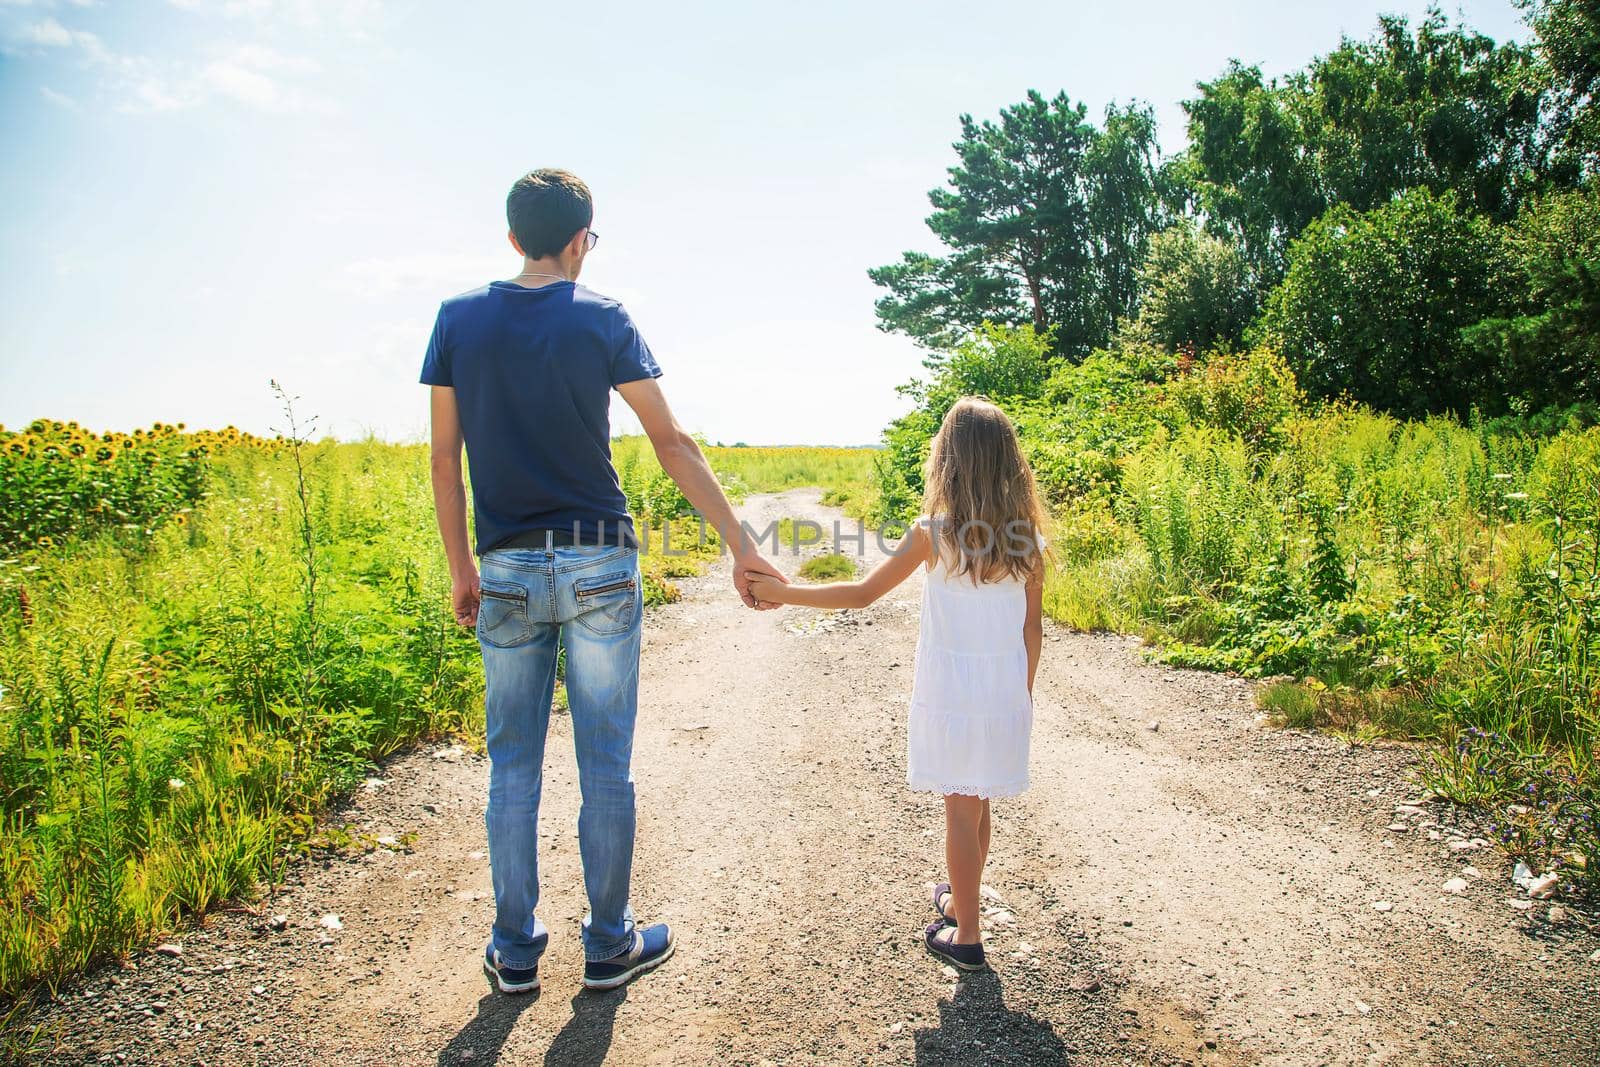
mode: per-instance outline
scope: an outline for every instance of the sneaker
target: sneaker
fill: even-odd
[[[925,932],[925,943],[929,952],[939,959],[959,970],[969,972],[982,970],[987,967],[985,951],[982,943],[970,944],[958,944],[953,940],[957,929],[941,920],[929,925]]]
[[[633,947],[629,950],[604,960],[586,962],[583,985],[590,990],[606,990],[618,988],[666,961],[674,952],[675,942],[668,924],[659,924],[647,927],[635,927]]]
[[[523,968],[510,967],[501,963],[498,953],[490,942],[485,949],[484,969],[486,974],[501,992],[509,994],[525,993],[538,990],[540,985],[537,964],[531,967]]]

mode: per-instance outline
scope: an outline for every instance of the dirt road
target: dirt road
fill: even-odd
[[[675,959],[622,993],[583,995],[577,925],[584,909],[575,833],[577,787],[567,718],[554,718],[541,833],[544,919],[553,931],[539,999],[491,996],[478,966],[492,908],[482,817],[487,762],[455,747],[433,748],[391,761],[337,818],[371,839],[393,835],[409,844],[303,864],[259,916],[237,911],[179,937],[181,956],[146,954],[67,989],[50,1017],[65,1026],[58,1062],[258,1064],[545,1064],[1600,1063],[1600,943],[1581,911],[1517,910],[1504,866],[1442,803],[1413,808],[1406,749],[1365,748],[1259,725],[1246,682],[1147,665],[1130,639],[1049,631],[1038,686],[1031,792],[997,806],[987,919],[993,973],[958,982],[920,949],[928,886],[941,872],[940,801],[904,789],[905,704],[911,679],[920,577],[861,613],[746,612],[719,569],[683,583],[684,600],[648,615],[635,765],[640,800],[634,905],[643,919],[672,921],[682,939]],[[807,490],[749,500],[747,516],[836,518]],[[1469,883],[1461,896],[1441,888],[1458,875]]]

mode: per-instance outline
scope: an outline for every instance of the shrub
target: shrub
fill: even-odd
[[[1269,297],[1253,340],[1280,348],[1304,388],[1317,397],[1347,396],[1374,408],[1410,418],[1443,411],[1465,416],[1475,404],[1496,415],[1525,382],[1507,381],[1498,362],[1464,341],[1461,331],[1509,304],[1515,292],[1506,244],[1485,218],[1460,214],[1448,199],[1418,188],[1363,215],[1338,205],[1308,226],[1290,247],[1287,275]]]
[[[1174,431],[1184,423],[1214,428],[1243,439],[1254,452],[1275,452],[1283,446],[1285,421],[1302,411],[1305,400],[1294,375],[1282,357],[1270,350],[1258,349],[1239,355],[1220,353],[1201,362],[1185,361],[1180,363],[1181,372],[1161,388],[1163,420]]]
[[[809,581],[824,583],[852,580],[856,572],[856,564],[848,557],[838,552],[808,559],[799,567],[799,575]]]
[[[1204,351],[1238,346],[1259,304],[1255,285],[1242,254],[1235,246],[1202,231],[1193,223],[1186,220],[1154,236],[1139,274],[1141,296],[1137,316],[1125,329],[1123,343],[1158,346],[1170,351]]]

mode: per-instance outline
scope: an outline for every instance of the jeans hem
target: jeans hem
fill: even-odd
[[[620,941],[618,947],[597,955],[595,951],[586,946],[584,950],[586,962],[604,962],[612,959],[629,951],[634,943],[637,931],[632,931]]]

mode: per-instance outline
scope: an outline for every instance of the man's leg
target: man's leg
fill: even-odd
[[[550,622],[518,623],[519,633],[532,635],[513,647],[500,647],[481,639],[486,681],[486,738],[491,767],[486,823],[496,910],[492,940],[502,964],[515,968],[534,967],[547,944],[547,931],[533,914],[539,898],[537,859],[537,822],[542,784],[542,765],[556,670],[558,628]],[[502,604],[485,598],[485,608],[500,611]]]
[[[588,960],[606,960],[634,947],[634,924],[629,898],[636,819],[631,759],[636,714],[642,602],[635,554],[609,558],[556,577],[564,608],[571,591],[572,616],[562,619],[562,637],[566,650],[566,684],[574,734],[582,801],[579,819],[580,850],[590,907],[582,935]]]

